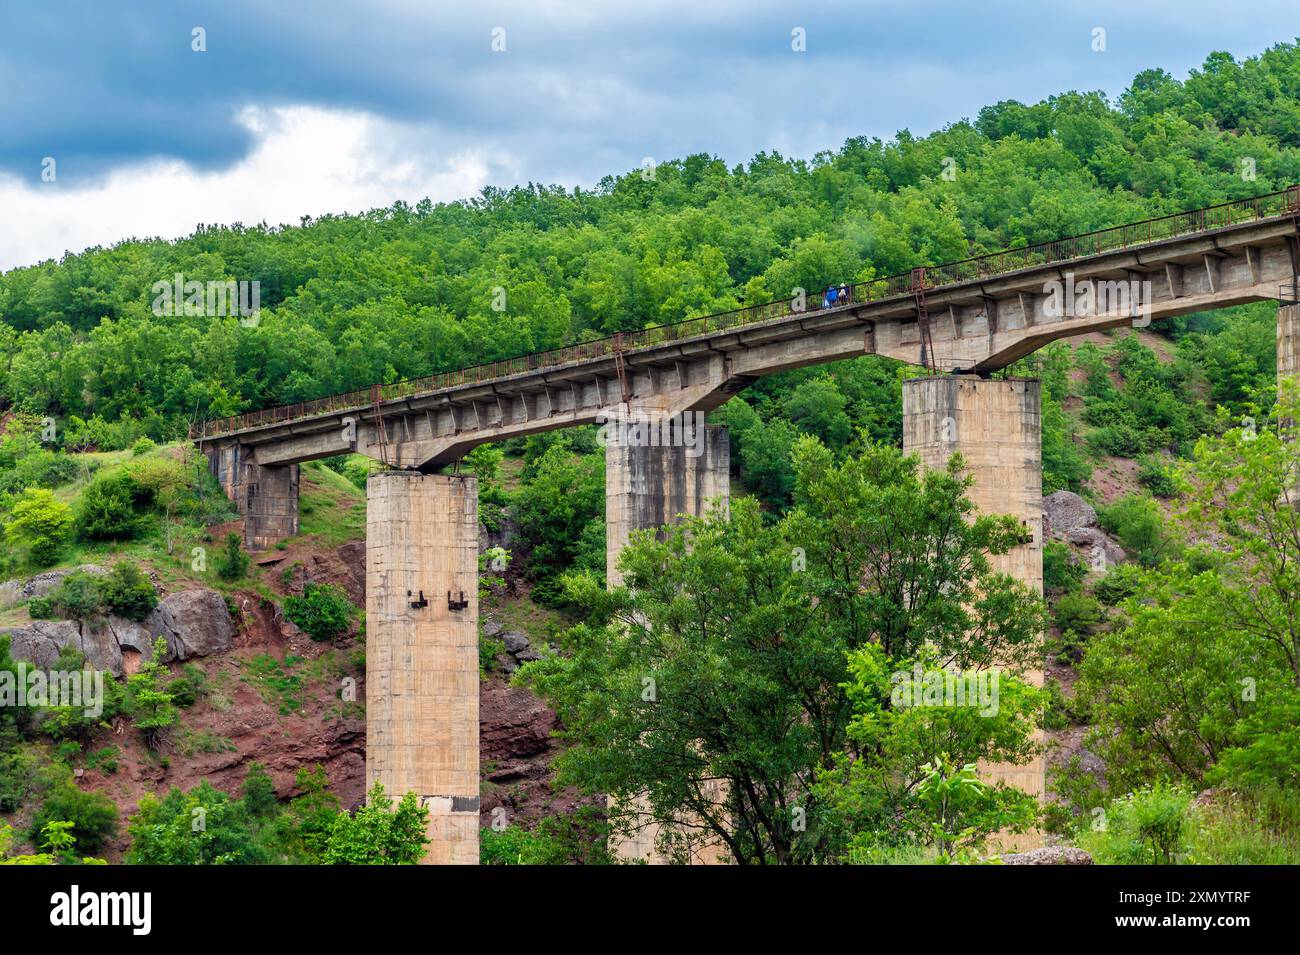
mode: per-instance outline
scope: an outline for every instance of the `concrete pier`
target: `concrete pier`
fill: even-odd
[[[719,499],[725,504],[729,499],[730,450],[727,428],[720,426],[705,426],[695,446],[633,446],[626,444],[611,444],[606,447],[606,499],[607,583],[612,588],[623,581],[615,565],[632,531],[671,524],[681,515],[704,516],[711,501]]]
[[[366,774],[368,787],[378,780],[395,800],[412,790],[430,810],[427,864],[477,864],[479,815],[478,528],[477,478],[470,476],[439,476],[399,470],[371,474],[367,487],[366,673],[367,727]]]
[[[251,551],[263,550],[297,533],[299,528],[299,465],[295,463],[271,466],[258,465],[250,448],[236,443],[206,449],[209,467],[227,495],[236,505],[245,522],[244,544]]]
[[[694,448],[679,445],[654,447],[610,444],[606,447],[607,559],[607,584],[612,589],[623,582],[616,563],[632,531],[662,526],[676,521],[680,515],[705,516],[712,501],[728,502],[730,490],[730,454],[727,428],[707,425]],[[628,839],[619,840],[613,847],[618,857],[625,860],[643,859],[649,864],[666,864],[671,861],[655,849],[660,826],[650,824]],[[726,847],[710,845],[699,851],[691,861],[697,864],[716,864],[726,861]],[[640,799],[634,804],[645,805]]]
[[[1277,313],[1277,343],[1276,356],[1277,378],[1279,389],[1285,379],[1289,379],[1294,383],[1300,371],[1300,305],[1284,305],[1279,306]]]
[[[927,468],[943,467],[952,454],[960,452],[976,481],[968,496],[982,513],[1011,515],[1024,525],[1026,541],[1006,554],[990,557],[993,569],[1013,576],[1041,595],[1043,590],[1042,549],[1041,385],[1037,379],[986,380],[971,376],[941,376],[906,380],[903,389],[903,451],[917,454]],[[986,775],[1041,798],[1045,791],[1045,760],[1040,754],[1025,766],[997,764],[982,766]],[[1044,673],[1038,670],[1025,675],[1029,682],[1042,686]]]

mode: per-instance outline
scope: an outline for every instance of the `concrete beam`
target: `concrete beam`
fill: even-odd
[[[417,472],[387,471],[371,474],[367,486],[366,672],[367,786],[379,781],[394,799],[413,791],[429,810],[427,864],[477,864],[479,816],[478,525],[477,479],[472,476],[423,475]]]

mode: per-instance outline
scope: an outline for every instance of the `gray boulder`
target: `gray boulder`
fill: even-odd
[[[194,589],[167,595],[143,623],[149,635],[165,637],[171,658],[185,660],[227,650],[231,647],[235,633],[235,627],[222,595],[214,590]]]
[[[109,671],[120,676],[124,673],[123,650],[135,652],[146,658],[152,655],[155,640],[162,636],[167,646],[166,661],[185,660],[227,650],[232,646],[236,629],[220,593],[210,590],[189,590],[165,596],[145,621],[139,623],[114,616],[82,622],[67,620],[52,621],[38,620],[24,626],[0,629],[0,635],[8,634],[11,639],[11,654],[15,660],[25,660],[41,668],[54,667],[62,648],[70,646],[82,652],[88,666]]]
[[[1110,566],[1125,561],[1127,556],[1124,550],[1097,527],[1079,527],[1070,531],[1066,539],[1072,544],[1085,550],[1084,559],[1091,569],[1104,573]]]
[[[82,648],[80,626],[74,621],[49,621],[39,620],[25,626],[0,629],[0,635],[9,635],[11,642],[10,652],[13,659],[27,661],[40,668],[53,668],[64,646],[72,646],[78,649]]]
[[[1065,537],[1072,531],[1079,528],[1097,527],[1097,515],[1095,509],[1080,496],[1067,490],[1059,490],[1043,498],[1044,533]]]

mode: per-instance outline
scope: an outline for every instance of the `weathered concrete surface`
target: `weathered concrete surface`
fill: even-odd
[[[394,799],[413,791],[430,810],[427,864],[478,864],[479,793],[478,550],[477,480],[472,476],[423,475],[416,472],[389,471],[372,474],[368,482],[366,606],[367,614],[367,729],[366,774],[368,786],[379,780]]]
[[[1036,379],[984,380],[971,376],[942,376],[906,380],[903,389],[903,451],[918,454],[925,467],[942,468],[954,453],[960,453],[976,481],[968,496],[982,513],[1010,515],[1023,523],[1026,541],[1008,553],[990,557],[994,569],[1011,575],[1042,595],[1043,506],[1041,488],[1041,387]],[[1041,754],[1026,765],[989,764],[981,767],[987,776],[1042,798],[1045,790],[1045,763]],[[1001,848],[1022,848],[1041,840],[1035,833],[1020,836],[1000,839]],[[1025,675],[1029,682],[1042,686],[1043,672],[1036,670]]]
[[[299,522],[299,464],[262,465],[257,461],[254,449],[243,444],[231,442],[204,447],[210,469],[245,520],[245,545],[251,550],[263,550],[298,532]]]
[[[1280,388],[1284,380],[1295,382],[1300,371],[1300,305],[1280,305],[1277,314],[1277,381]]]
[[[673,523],[682,515],[704,516],[715,501],[725,507],[729,503],[730,481],[729,437],[726,427],[706,426],[696,445],[701,454],[690,453],[684,444],[657,447],[610,444],[606,448],[606,496],[607,583],[612,589],[623,582],[616,563],[632,532]],[[614,852],[622,860],[644,860],[649,864],[668,864],[671,860],[655,849],[660,827],[649,823],[629,838],[616,841]],[[724,845],[704,845],[690,861],[697,864],[722,864],[729,858]],[[644,799],[633,799],[633,808],[649,811]]]
[[[719,501],[724,507],[729,500],[730,454],[726,427],[706,426],[693,449],[683,445],[663,447],[612,445],[606,446],[606,525],[608,586],[613,587],[623,582],[616,563],[632,531],[658,527],[675,522],[680,515],[705,516],[710,502]]]

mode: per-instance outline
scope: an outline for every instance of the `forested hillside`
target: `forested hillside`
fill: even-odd
[[[216,586],[246,628],[258,600],[331,649],[306,653],[322,672],[365,679],[354,598],[310,571],[363,534],[357,507],[369,462],[341,457],[306,470],[302,536],[256,564],[225,536],[232,513],[180,442],[192,422],[497,359],[820,288],[1276,190],[1300,181],[1300,45],[1282,44],[1243,62],[1218,52],[1184,80],[1148,69],[1120,96],[1070,91],[1033,105],[1004,101],[925,137],[854,138],[807,161],[763,153],[736,167],[702,154],[602,180],[594,190],[527,185],[448,204],[417,203],[280,225],[203,225],[182,240],[132,239],[0,275],[0,518],[6,526],[0,580],[93,561],[138,564],[152,577],[123,570],[110,586],[76,577],[4,611],[0,625],[153,611],[160,591]],[[1038,827],[1088,845],[1102,862],[1145,860],[1144,813],[1176,832],[1156,862],[1300,859],[1294,718],[1297,702],[1289,565],[1256,577],[1262,556],[1233,534],[1242,527],[1290,527],[1264,494],[1225,510],[1218,496],[1243,482],[1264,488],[1286,470],[1287,445],[1270,439],[1247,445],[1236,425],[1247,415],[1264,438],[1275,399],[1275,303],[1260,303],[1052,345],[1012,370],[1044,379],[1044,493],[1074,491],[1097,510],[1089,532],[1115,546],[1123,562],[1106,575],[1063,536],[1046,547],[1047,609],[1028,599],[1003,621],[1004,638],[1019,647],[1024,623],[1046,613],[1055,668],[1043,698],[1014,682],[1004,725],[950,728],[955,763],[927,763],[907,798],[877,780],[921,771],[911,749],[926,727],[882,721],[869,697],[872,674],[935,662],[912,635],[879,655],[844,634],[808,653],[830,689],[821,751],[796,740],[760,767],[728,763],[736,784],[761,770],[785,806],[787,784],[803,781],[816,844],[779,825],[733,848],[746,861],[882,861],[965,858],[991,831],[1030,824],[1033,809],[1012,797],[968,809],[969,832],[933,835],[926,794],[963,776],[962,760],[1024,755],[1029,713],[1041,710],[1062,748],[1052,786],[1060,801]],[[604,569],[603,457],[590,429],[551,433],[474,452],[486,532],[511,550],[511,570],[487,594],[491,612],[560,652],[510,658],[491,635],[484,638],[484,680],[525,662],[522,678],[570,729],[559,782],[588,798],[629,784],[611,738],[639,739],[645,725],[608,726],[583,716],[593,680],[616,686],[650,663],[619,656],[610,614],[669,619],[674,594],[760,576],[769,559],[827,533],[838,501],[856,500],[865,535],[882,533],[894,512],[916,514],[918,540],[938,513],[960,514],[961,476],[922,480],[901,458],[901,378],[917,370],[867,357],[763,379],[714,414],[731,427],[737,521],[698,529],[733,566],[693,567],[647,545],[628,558],[646,582],[631,605],[608,606],[594,596]],[[0,725],[0,812],[22,822],[39,850],[43,823],[90,811],[62,770],[102,772],[102,726]],[[301,779],[292,811],[270,808],[259,768],[239,805],[240,861],[345,861],[359,839],[310,829],[333,826],[321,776]],[[164,654],[125,680],[117,716],[137,733],[135,759],[159,782],[187,758],[175,749],[175,694],[203,699],[203,673],[163,689]],[[586,810],[548,816],[484,836],[487,861],[588,861],[604,839]],[[156,314],[154,283],[187,280],[260,282],[258,319]],[[226,678],[256,687],[273,711],[304,652],[269,637]],[[184,816],[186,796],[143,804],[131,832]],[[1245,658],[1265,705],[1246,707],[1230,693]],[[971,531],[970,551],[1009,546],[993,525]],[[78,844],[96,853],[117,833],[100,804],[97,835]],[[138,861],[176,861],[167,847],[135,840]],[[1087,834],[1091,811],[1105,807],[1115,828]],[[764,727],[747,726],[746,753],[765,750]],[[1265,592],[1264,620],[1248,620],[1249,595]],[[1229,795],[1193,806],[1191,795],[1214,787]],[[949,662],[976,659],[989,647],[961,647]],[[192,564],[193,546],[208,548],[211,572]],[[733,656],[737,672],[758,672],[763,661]],[[1212,622],[1225,605],[1240,612],[1235,624]],[[717,713],[675,714],[709,727]],[[1190,701],[1169,688],[1199,686]]]

